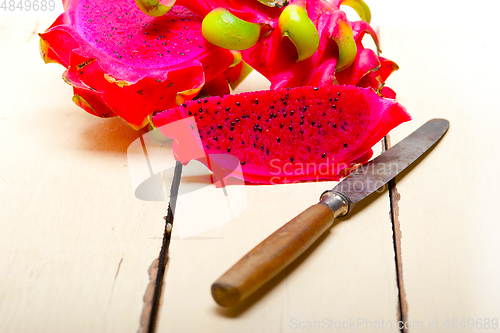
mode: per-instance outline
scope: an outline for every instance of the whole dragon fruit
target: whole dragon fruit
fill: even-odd
[[[45,62],[56,62],[67,68],[62,77],[65,81],[73,86],[74,94],[73,101],[88,112],[101,117],[120,116],[137,130],[148,124],[154,112],[175,107],[199,94],[203,87],[213,94],[221,94],[230,93],[224,72],[242,58],[239,54],[213,45],[205,41],[201,34],[201,18],[184,8],[176,6],[160,18],[154,18],[143,14],[133,1],[68,0],[64,3],[65,11],[46,32],[40,34],[41,54]]]
[[[370,10],[363,0],[292,0],[288,1],[258,0],[176,0],[176,4],[183,5],[204,18],[202,31],[205,38],[216,45],[230,49],[243,50],[242,54],[243,60],[271,81],[271,89],[301,86],[329,86],[333,84],[356,85],[363,87],[372,87],[378,94],[395,99],[395,94],[390,88],[384,87],[386,78],[399,67],[393,62],[378,56],[373,50],[364,48],[362,41],[365,34],[371,35],[378,49],[379,46],[377,35],[369,24],[371,17]],[[136,0],[140,8],[147,14],[162,15],[155,9],[162,8],[165,13],[169,8],[156,0]],[[341,4],[351,6],[360,15],[361,21],[350,22],[340,8]]]

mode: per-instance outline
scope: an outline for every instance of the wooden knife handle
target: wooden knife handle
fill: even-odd
[[[328,204],[320,203],[313,205],[276,231],[253,249],[241,259],[212,285],[211,291],[214,299],[219,305],[227,307],[235,306],[275,276],[299,256],[319,238],[333,223],[335,217],[348,212],[344,201],[338,199],[333,205],[329,202]]]

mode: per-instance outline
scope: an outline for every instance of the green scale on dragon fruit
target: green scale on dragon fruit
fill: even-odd
[[[167,131],[163,131],[163,126],[185,118],[194,117],[196,125],[186,129],[193,136],[199,136],[206,156],[221,154],[228,154],[237,158],[240,162],[242,173],[239,177],[251,183],[271,184],[313,180],[338,180],[340,171],[354,163],[366,162],[372,155],[371,147],[381,140],[389,131],[401,123],[411,119],[405,108],[393,100],[380,97],[370,88],[337,85],[325,88],[304,87],[244,93],[222,97],[210,97],[184,103],[179,107],[156,114],[153,118],[154,124],[161,129],[164,135],[180,139]],[[180,144],[173,148],[176,156],[186,155],[174,149],[193,149]]]
[[[65,11],[46,32],[40,34],[41,54],[45,62],[56,62],[67,68],[62,77],[65,81],[73,86],[75,103],[91,114],[102,117],[120,116],[134,128],[138,129],[148,124],[148,120],[153,112],[175,107],[199,94],[202,87],[214,94],[225,94],[229,92],[227,81],[224,76],[224,72],[235,63],[236,53],[213,45],[205,41],[201,34],[201,18],[183,7],[175,6],[165,15],[159,18],[153,18],[142,13],[133,1],[75,0],[64,1]]]

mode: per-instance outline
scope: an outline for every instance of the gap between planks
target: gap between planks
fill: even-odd
[[[144,306],[141,317],[139,333],[154,333],[156,329],[159,309],[160,309],[164,280],[169,260],[168,254],[171,237],[171,233],[174,221],[175,210],[182,172],[182,163],[177,160],[171,186],[167,215],[164,217],[165,221],[165,226],[162,245],[160,252],[159,257],[153,261],[148,271],[150,278],[150,283],[147,288],[144,297]]]
[[[400,322],[406,323],[407,319],[408,307],[406,299],[403,276],[401,242],[402,234],[399,219],[399,202],[401,197],[396,187],[395,178],[388,182],[388,187],[390,206],[390,216],[393,232],[393,240],[395,259],[396,276],[398,292],[398,318]],[[387,134],[382,141],[382,150],[383,152],[391,148],[390,134]],[[407,333],[408,329],[403,324],[403,328],[399,329],[401,333]]]
[[[167,216],[165,216],[165,228],[162,245],[159,256],[151,265],[149,272],[151,281],[149,286],[154,286],[154,291],[148,286],[144,299],[144,307],[141,319],[140,333],[155,333],[158,316],[160,306],[165,274],[168,263],[168,251],[170,243],[171,231],[173,226],[175,209],[182,171],[182,164],[177,161],[175,169],[170,191],[170,197]],[[407,319],[408,308],[404,286],[401,249],[401,240],[402,234],[399,221],[399,205],[400,195],[397,190],[395,180],[395,178],[388,183],[390,204],[390,217],[393,230],[393,240],[395,256],[395,263],[398,294],[398,320],[405,323]],[[388,150],[391,146],[390,136],[388,134],[382,141],[382,151]],[[404,333],[409,331],[403,326],[400,331]]]

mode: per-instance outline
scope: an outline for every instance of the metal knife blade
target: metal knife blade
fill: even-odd
[[[396,145],[389,149],[373,160],[361,166],[339,183],[330,191],[325,192],[323,196],[329,192],[345,195],[349,202],[349,211],[354,204],[360,201],[379,189],[409,166],[437,142],[447,131],[449,127],[449,122],[445,119],[431,119]]]
[[[310,207],[268,237],[247,254],[215,282],[212,286],[212,296],[218,304],[226,307],[235,306],[271,279],[298,257],[310,246],[327,230],[331,227],[336,217],[346,215],[354,204],[367,197],[392,179],[417,159],[440,139],[448,129],[450,123],[444,119],[432,119],[426,123],[402,141],[373,160],[359,168],[331,190],[323,193],[319,203]]]

